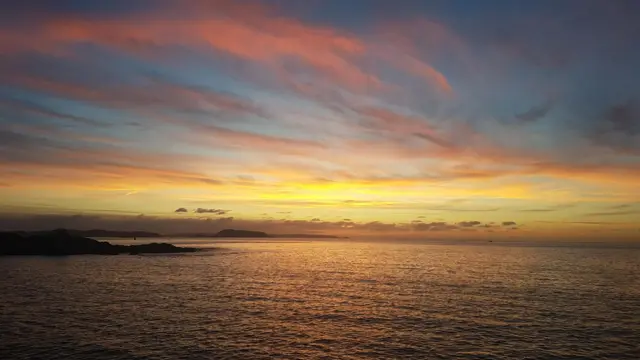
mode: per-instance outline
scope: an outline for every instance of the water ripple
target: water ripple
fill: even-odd
[[[606,249],[395,245],[319,242],[295,244],[229,244],[231,251],[195,256],[121,256],[115,257],[81,256],[65,258],[0,258],[0,359],[84,359],[127,360],[200,359],[451,359],[638,359],[640,338],[640,258],[638,250]]]

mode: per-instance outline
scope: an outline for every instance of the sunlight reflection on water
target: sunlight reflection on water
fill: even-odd
[[[279,242],[237,242],[215,243],[223,250],[174,256],[79,256],[63,258],[0,258],[0,294],[0,359],[62,358],[97,359],[322,358],[505,358],[614,358],[637,359],[640,328],[640,250],[634,249],[555,247],[436,245],[316,241],[287,241]],[[202,240],[178,239],[177,243],[207,243]]]

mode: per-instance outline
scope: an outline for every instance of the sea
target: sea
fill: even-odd
[[[99,360],[212,359],[640,359],[640,246],[602,243],[452,242],[425,242],[274,239],[224,241],[173,239],[176,244],[201,246],[210,250],[191,254],[0,258],[0,359],[94,359]]]

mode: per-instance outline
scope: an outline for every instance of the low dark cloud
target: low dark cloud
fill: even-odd
[[[537,223],[558,224],[567,224],[588,225],[597,225],[595,226],[604,225],[615,225],[626,224],[623,222],[599,221],[557,221],[539,220],[533,221]]]
[[[412,223],[413,230],[418,231],[441,231],[458,230],[459,228],[457,225],[449,224],[445,222],[438,222],[424,223],[421,222],[417,223]]]
[[[640,210],[617,210],[619,211],[614,211],[594,212],[585,214],[585,216],[591,217],[608,216],[617,216],[632,215],[636,214],[640,215]]]
[[[573,224],[588,225],[604,225],[619,224],[617,223],[608,222],[596,221],[572,221],[568,222],[562,222],[565,223]]]
[[[177,209],[173,212],[180,213],[186,213],[189,211],[186,208],[182,207]]]
[[[200,214],[207,213],[209,213],[219,215],[224,215],[231,211],[231,210],[216,209],[198,208],[197,209],[193,211]]]
[[[552,212],[568,208],[575,206],[575,204],[561,204],[559,205],[551,206],[543,208],[539,208],[523,209],[517,211],[524,212]]]
[[[233,221],[234,219],[234,217],[224,217],[220,218],[216,218],[214,219],[208,218],[206,218],[205,221],[210,223],[213,222],[220,224],[225,223],[229,223]]]
[[[499,210],[499,208],[459,208],[452,206],[437,206],[439,207],[434,207],[426,208],[426,210],[435,211],[468,212],[494,212]]]
[[[636,205],[637,204],[618,204],[620,205],[615,205],[608,208],[614,210],[625,209],[630,208]]]
[[[482,223],[478,221],[463,221],[457,223],[458,226],[467,228],[469,227],[473,227],[479,225],[483,224]]]
[[[558,208],[534,208],[532,209],[526,209],[518,210],[521,212],[553,212],[558,210]]]
[[[524,122],[533,122],[545,117],[551,110],[554,104],[550,101],[546,102],[546,103],[533,107],[526,111],[520,114],[516,114],[516,118]]]
[[[517,225],[516,222],[512,221],[504,221],[506,222],[502,222],[502,226],[513,226]]]
[[[385,223],[377,221],[373,221],[368,223],[362,224],[358,227],[360,228],[367,231],[382,232],[389,231],[398,230],[398,226],[394,223],[388,224],[390,223]],[[355,223],[351,223],[352,227],[354,227]]]
[[[636,203],[628,203],[624,204],[620,204],[604,207],[602,211],[591,212],[584,215],[590,217],[605,216],[620,216],[638,214],[640,215],[640,204]]]

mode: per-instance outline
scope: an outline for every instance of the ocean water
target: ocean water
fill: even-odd
[[[599,246],[529,246],[525,244],[403,244],[318,241],[217,243],[224,249],[196,254],[141,256],[0,257],[0,359],[364,359],[640,359],[640,249]],[[180,243],[194,242],[184,238]]]

